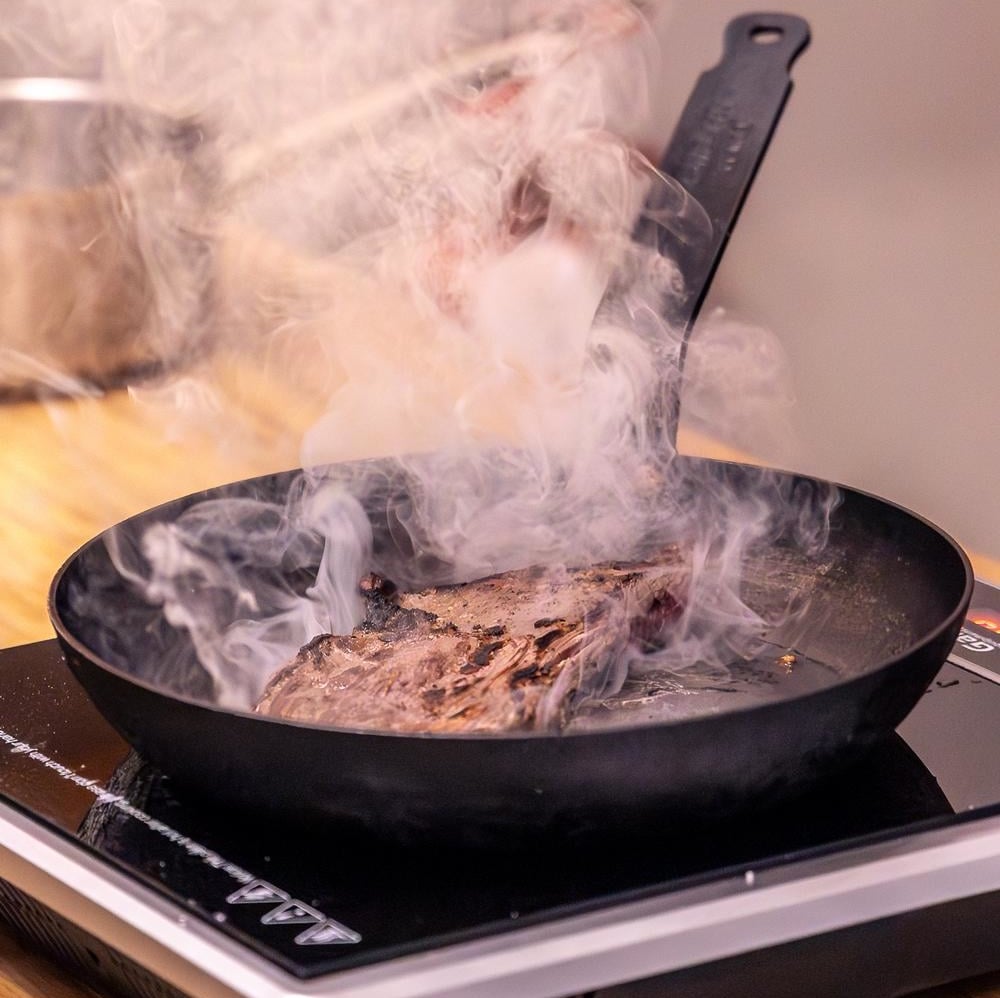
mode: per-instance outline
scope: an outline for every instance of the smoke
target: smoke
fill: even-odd
[[[653,186],[661,188],[652,222],[682,241],[706,236],[707,217],[671,178],[662,177],[634,146],[649,106],[657,56],[642,5],[616,0],[505,3],[473,8],[456,0],[408,2],[104,0],[87,5],[21,0],[0,31],[16,65],[94,76],[119,100],[152,114],[162,127],[134,128],[108,151],[107,181],[131,261],[140,260],[147,305],[136,320],[142,348],[161,373],[130,385],[136,402],[171,426],[216,420],[219,357],[248,358],[282,397],[301,399],[314,417],[302,441],[302,473],[284,500],[211,499],[137,537],[122,528],[108,540],[117,568],[175,627],[187,630],[223,704],[247,706],[273,672],[318,632],[346,633],[360,620],[359,577],[375,563],[403,586],[463,581],[530,564],[559,568],[644,557],[670,543],[686,551],[682,618],[656,666],[682,672],[696,662],[715,670],[752,651],[770,625],[739,596],[745,552],[791,530],[806,548],[823,543],[832,496],[791,496],[765,471],[732,489],[721,472],[677,462],[669,428],[656,423],[662,398],[678,390],[681,333],[662,318],[680,280],[669,259],[632,237]],[[371,531],[374,506],[390,527],[395,554],[386,555]],[[710,399],[710,351],[697,351],[699,400]],[[391,456],[387,464],[329,464]]]
[[[712,439],[723,441],[744,452],[755,452],[784,467],[795,466],[796,437],[793,419],[796,403],[791,372],[782,347],[772,332],[717,309],[704,317],[689,342],[684,369],[684,419],[686,424]]]

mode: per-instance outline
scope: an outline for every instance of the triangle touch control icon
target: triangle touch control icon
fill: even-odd
[[[294,938],[294,942],[299,945],[356,944],[362,940],[361,934],[331,919],[327,919],[322,922],[307,929]]]
[[[269,883],[260,879],[252,881],[227,897],[226,902],[230,904],[276,904],[290,900],[290,895]]]

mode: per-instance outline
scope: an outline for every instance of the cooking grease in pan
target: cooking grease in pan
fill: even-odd
[[[710,675],[695,669],[688,674],[652,669],[638,675],[630,675],[618,693],[582,707],[566,728],[571,731],[593,730],[623,724],[659,723],[733,710],[802,695],[834,684],[843,676],[837,669],[807,655],[766,642],[755,656],[731,663],[727,675]]]

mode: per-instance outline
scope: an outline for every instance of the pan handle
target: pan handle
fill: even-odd
[[[809,23],[797,16],[772,13],[751,13],[733,19],[725,30],[723,55],[718,65],[701,74],[659,163],[660,171],[677,181],[704,209],[712,226],[710,239],[684,241],[660,228],[654,237],[661,251],[675,261],[683,281],[683,291],[670,306],[667,317],[674,327],[684,330],[679,363],[682,371],[688,336],[705,298],[751,184],[762,161],[793,85],[788,70],[810,41]],[[679,401],[673,401],[669,431],[675,443]],[[648,206],[657,209],[655,193]]]

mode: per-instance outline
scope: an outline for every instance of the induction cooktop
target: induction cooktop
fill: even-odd
[[[451,846],[401,847],[324,827],[282,826],[267,818],[186,798],[183,788],[143,762],[98,714],[66,668],[55,640],[0,650],[0,915],[58,958],[126,995],[436,995],[652,995],[664,992],[698,995],[742,993],[843,994],[895,994],[1000,967],[1000,944],[990,927],[1000,905],[1000,590],[978,583],[967,623],[950,658],[898,732],[851,769],[780,805],[679,834],[659,827],[654,817],[631,833],[570,843],[538,842],[500,853]]]

